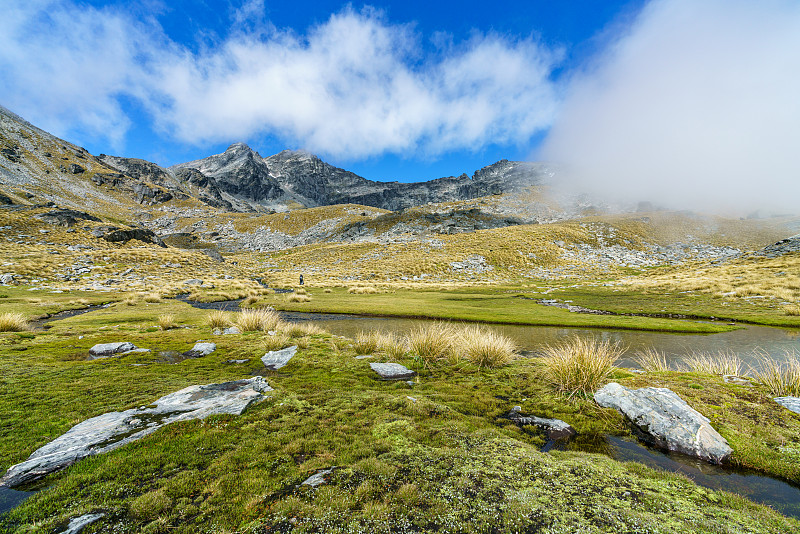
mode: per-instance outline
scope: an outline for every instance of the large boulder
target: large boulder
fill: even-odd
[[[131,240],[135,239],[147,243],[151,243],[166,248],[167,246],[152,230],[140,228],[127,228],[123,229],[113,229],[99,236],[107,241],[114,242],[126,243]]]
[[[67,209],[59,209],[35,216],[37,218],[50,224],[59,225],[69,227],[73,226],[78,220],[85,220],[99,222],[100,219],[89,214],[75,210]]]
[[[644,435],[645,439],[659,447],[693,456],[714,463],[721,463],[730,456],[732,450],[725,439],[711,427],[709,419],[692,408],[676,394],[667,388],[656,388],[650,387],[633,390],[616,383],[610,383],[596,392],[593,399],[602,407],[615,408],[628,418]]]
[[[162,397],[149,406],[131,409],[121,412],[111,412],[84,421],[74,426],[64,434],[32,453],[26,461],[12,466],[0,480],[0,486],[14,487],[31,482],[70,465],[85,457],[108,452],[141,438],[172,422],[199,419],[218,414],[240,415],[248,406],[265,398],[262,393],[273,390],[261,376],[247,379],[216,384],[194,385]]]

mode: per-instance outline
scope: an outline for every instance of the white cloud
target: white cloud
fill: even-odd
[[[650,200],[665,205],[706,209],[751,209],[759,206],[798,212],[800,203],[800,78],[800,4],[795,1],[767,0],[756,2],[741,0],[656,0],[645,7],[631,28],[594,62],[592,69],[574,76],[570,92],[539,156],[564,163],[571,186],[579,190],[589,189],[618,200]]]
[[[236,141],[269,132],[294,145],[337,158],[363,158],[388,152],[433,155],[452,149],[478,149],[490,143],[525,143],[551,123],[556,105],[556,94],[549,76],[560,55],[532,40],[477,34],[466,42],[428,53],[412,26],[388,23],[379,12],[344,10],[304,34],[276,29],[263,20],[263,1],[249,0],[232,13],[231,35],[210,49],[194,53],[168,40],[154,20],[136,22],[125,11],[102,10],[62,1],[37,0],[32,2],[12,2],[0,23],[0,65],[4,72],[0,86],[0,102],[34,122],[61,133],[69,129],[87,131],[120,142],[130,122],[118,100],[132,97],[147,108],[160,130],[174,139],[192,144]]]

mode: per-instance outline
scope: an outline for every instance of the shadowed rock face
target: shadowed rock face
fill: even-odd
[[[273,390],[261,376],[248,379],[216,384],[190,386],[156,400],[153,407],[142,407],[121,412],[111,412],[81,422],[59,437],[34,452],[26,461],[12,466],[0,480],[0,486],[12,487],[31,482],[70,465],[85,457],[108,452],[143,437],[172,422],[199,419],[218,414],[240,415],[250,404],[265,399],[263,393]]]
[[[635,390],[627,388],[616,383],[609,383],[594,394],[595,401],[602,407],[615,408],[624,415],[657,446],[673,451],[679,452],[718,464],[728,458],[733,451],[726,440],[712,428],[708,419],[692,408],[676,394],[667,388],[655,388],[651,387]]]
[[[224,153],[170,167],[177,175],[190,169],[213,178],[224,192],[258,202],[277,200],[295,200],[309,206],[356,203],[396,211],[430,202],[434,203],[468,199],[510,191],[539,183],[551,172],[545,165],[536,163],[500,161],[477,171],[471,178],[465,174],[416,183],[376,182],[329,164],[307,152],[286,150],[265,159],[241,142],[229,147]]]

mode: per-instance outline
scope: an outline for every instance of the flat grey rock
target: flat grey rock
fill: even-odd
[[[295,345],[276,351],[268,351],[261,359],[266,368],[270,370],[276,370],[285,366],[296,353],[298,347]]]
[[[233,335],[240,334],[242,333],[240,329],[239,328],[235,326],[230,326],[232,327],[225,328],[222,332],[223,335]]]
[[[711,427],[709,419],[692,408],[676,394],[667,388],[644,388],[633,390],[616,383],[610,383],[596,392],[593,399],[602,407],[615,408],[628,418],[636,427],[647,435],[656,446],[696,457],[714,463],[720,463],[729,457],[733,451],[724,438]]]
[[[132,342],[114,342],[112,343],[107,343],[97,344],[90,348],[89,352],[92,359],[107,357],[130,351],[136,350],[137,348]]]
[[[556,440],[573,436],[577,434],[573,427],[562,420],[549,418],[542,418],[534,416],[527,416],[522,413],[519,406],[515,406],[507,416],[512,421],[519,425],[533,425],[538,427],[545,431],[548,439]]]
[[[59,534],[79,534],[87,526],[97,521],[106,515],[103,513],[97,513],[93,514],[86,514],[76,518],[71,519],[66,529]]]
[[[360,360],[372,358],[375,356],[371,354],[367,354],[369,355],[359,355],[355,357],[358,360]]]
[[[203,284],[203,280],[197,279],[188,279],[183,282],[183,285],[201,285]]]
[[[412,377],[416,375],[416,372],[411,370],[400,364],[394,363],[370,363],[370,367],[384,380],[400,380]]]
[[[188,351],[184,352],[183,355],[189,358],[197,358],[201,357],[206,356],[212,353],[216,350],[216,344],[208,342],[198,341],[193,348]]]
[[[303,485],[308,485],[315,488],[320,485],[328,483],[324,476],[331,474],[333,472],[333,468],[329,468],[321,471],[309,477],[300,484]]]
[[[64,434],[32,453],[26,461],[11,467],[0,480],[0,486],[13,487],[36,480],[50,473],[67,467],[85,457],[108,452],[141,438],[172,422],[199,419],[218,414],[240,415],[250,404],[265,399],[263,393],[273,390],[261,376],[247,379],[216,384],[190,386],[160,398],[150,407],[142,407],[119,412],[111,412],[84,421],[74,426]]]
[[[774,399],[777,403],[794,412],[800,414],[800,397],[780,397]]]
[[[224,363],[235,364],[242,364],[246,363],[250,361],[249,359],[231,359],[233,360],[228,360]]]

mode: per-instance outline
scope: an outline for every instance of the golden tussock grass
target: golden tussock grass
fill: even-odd
[[[714,375],[740,375],[743,370],[743,363],[739,356],[730,351],[719,351],[716,353],[700,352],[691,354],[684,360],[684,364],[688,371]]]
[[[150,293],[143,298],[144,301],[148,303],[157,303],[161,302],[161,295],[156,293]]]
[[[800,316],[800,306],[796,305],[786,305],[788,306],[784,306],[783,310],[786,316]]]
[[[633,357],[634,362],[641,367],[641,369],[647,372],[661,372],[670,370],[670,366],[664,353],[651,347],[649,347],[641,351],[637,351]]]
[[[16,332],[28,330],[30,327],[28,320],[22,314],[11,312],[0,313],[0,332]]]
[[[759,356],[759,369],[753,369],[751,373],[757,382],[764,386],[772,396],[800,396],[800,355],[793,351],[785,353],[785,361],[779,362],[763,353]]]
[[[175,316],[172,314],[163,314],[158,317],[158,325],[161,330],[167,330],[175,328],[179,325],[176,322]]]
[[[266,331],[275,330],[278,325],[282,323],[279,314],[274,310],[270,308],[261,308],[257,309],[251,309],[243,310],[235,320],[236,325],[244,332],[251,331]]]
[[[477,325],[472,325],[457,330],[454,334],[451,350],[452,354],[464,358],[481,367],[498,367],[509,363],[514,359],[517,348],[515,343],[509,338],[491,329]]]
[[[269,351],[280,350],[290,345],[290,340],[289,336],[284,333],[279,333],[274,335],[269,335],[263,338],[263,342],[264,350]]]
[[[546,347],[542,359],[544,366],[544,374],[557,390],[571,397],[577,394],[589,395],[605,383],[615,368],[614,364],[623,351],[618,344],[613,344],[606,340],[601,341],[593,338],[582,338],[576,337],[561,343]]]
[[[293,293],[285,295],[285,302],[292,303],[303,303],[311,301],[311,297],[306,294],[302,294]]]
[[[220,310],[212,310],[207,316],[207,324],[212,328],[224,328],[228,326],[231,322],[228,313],[224,311]]]
[[[406,334],[406,339],[409,350],[415,357],[422,361],[423,365],[428,366],[439,360],[447,359],[451,352],[454,331],[454,327],[449,323],[435,322],[430,324],[414,327]]]
[[[295,338],[300,337],[323,334],[325,330],[312,322],[301,322],[297,323],[283,323],[279,328],[285,333],[291,337]]]
[[[373,286],[359,286],[357,287],[352,287],[348,288],[348,293],[353,294],[375,294],[379,293],[379,290]]]

